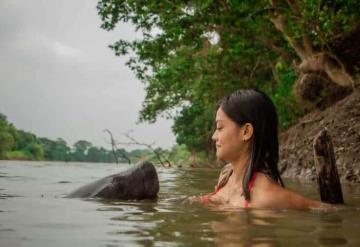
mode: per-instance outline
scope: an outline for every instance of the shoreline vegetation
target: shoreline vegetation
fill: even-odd
[[[17,160],[40,161],[86,162],[105,163],[115,163],[116,159],[114,155],[113,150],[95,146],[91,142],[84,140],[80,140],[69,146],[65,140],[61,138],[54,140],[47,138],[37,136],[33,133],[18,129],[14,125],[8,121],[6,116],[0,113],[0,160]],[[155,151],[170,160],[174,167],[203,167],[210,162],[204,161],[205,157],[200,154],[194,155],[187,151],[185,145],[174,145],[171,149],[166,149],[156,148]],[[148,160],[161,167],[158,159],[153,151],[147,148],[128,151],[123,148],[114,150],[116,154],[119,163],[129,163],[125,157],[130,158],[132,165],[140,161]],[[211,164],[209,167],[213,167]]]

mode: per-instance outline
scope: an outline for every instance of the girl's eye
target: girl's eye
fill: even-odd
[[[220,130],[224,127],[218,127],[215,129]]]

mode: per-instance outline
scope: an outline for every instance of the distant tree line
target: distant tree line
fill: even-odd
[[[69,146],[65,140],[61,138],[54,140],[42,137],[38,137],[32,133],[17,129],[13,124],[8,122],[6,116],[0,113],[0,159],[5,160],[40,160],[72,162],[91,162],[114,163],[115,159],[113,152],[102,147],[94,146],[91,142],[84,140],[80,140]],[[141,160],[149,160],[156,163],[157,161],[154,152],[148,149],[137,149],[130,151],[129,151],[122,148],[115,150],[119,163],[129,163],[124,157],[124,154],[131,159],[132,163],[135,163]],[[179,164],[187,162],[190,155],[184,146],[179,146],[175,145],[171,150],[163,150],[158,147],[157,151],[161,152]]]

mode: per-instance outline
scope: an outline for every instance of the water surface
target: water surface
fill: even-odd
[[[63,196],[82,185],[108,175],[116,173],[129,167],[129,165],[76,163],[0,161],[0,246],[114,246],[307,246],[360,246],[360,185],[343,185],[345,201],[352,206],[348,209],[328,212],[311,211],[307,212],[284,210],[257,210],[253,209],[225,211],[212,210],[196,204],[181,204],[178,198],[209,192],[215,185],[219,171],[212,169],[170,169],[158,168],[160,183],[159,197],[157,201],[107,201],[95,199],[68,199]],[[314,199],[319,199],[315,183],[300,181],[284,180],[288,187]]]

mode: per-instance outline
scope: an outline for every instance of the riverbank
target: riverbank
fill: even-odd
[[[280,155],[279,168],[284,177],[307,179],[314,180],[316,176],[313,157],[313,141],[317,133],[323,128],[327,128],[332,138],[337,166],[340,178],[342,182],[347,182],[360,183],[360,93],[360,89],[356,89],[353,93],[330,107],[322,111],[318,110],[313,111],[303,117],[295,124],[279,136],[279,141],[280,145],[279,150]]]

